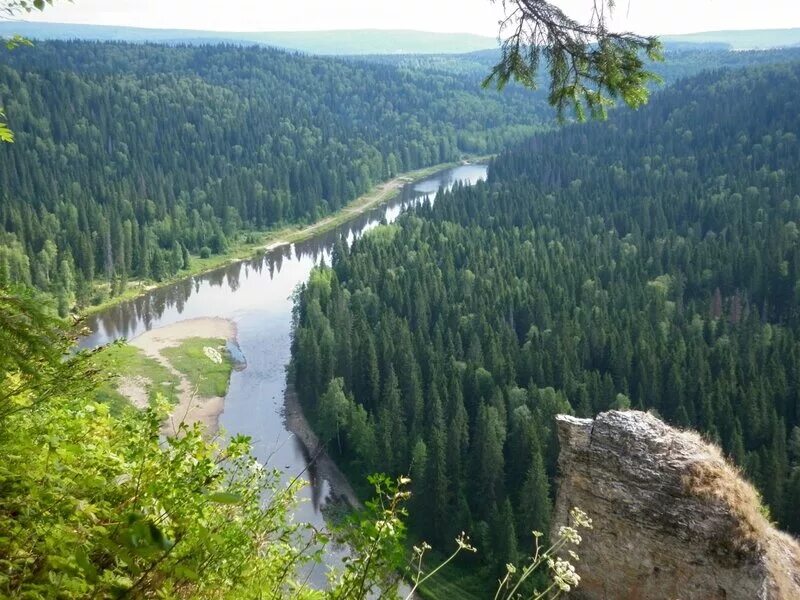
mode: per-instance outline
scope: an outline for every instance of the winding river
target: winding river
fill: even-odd
[[[93,333],[81,341],[81,347],[94,347],[122,338],[132,339],[145,331],[187,319],[202,317],[220,317],[233,320],[238,326],[238,343],[247,363],[247,369],[233,372],[219,426],[229,434],[243,434],[252,437],[254,454],[261,461],[281,470],[287,480],[300,475],[307,479],[307,452],[302,443],[286,429],[283,416],[284,395],[286,388],[286,367],[289,362],[293,290],[308,278],[311,269],[323,259],[329,264],[333,242],[344,233],[350,241],[385,220],[390,223],[397,218],[403,208],[428,196],[432,198],[441,186],[450,187],[457,181],[472,184],[486,177],[487,167],[483,165],[464,165],[449,169],[423,180],[406,185],[392,202],[364,213],[336,229],[302,242],[277,248],[255,258],[228,265],[211,272],[154,290],[139,298],[110,308],[91,317],[87,325]],[[313,485],[304,487],[296,514],[296,519],[318,526],[324,525],[320,509],[327,495],[327,481],[311,478]]]

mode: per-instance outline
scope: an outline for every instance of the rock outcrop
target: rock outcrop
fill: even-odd
[[[795,540],[773,528],[762,514],[757,493],[722,456],[719,450],[694,433],[673,429],[648,413],[614,411],[601,414],[594,420],[557,416],[560,451],[559,462],[560,478],[554,517],[554,527],[568,524],[570,508],[581,507],[593,520],[594,528],[583,535],[584,541],[578,549],[581,560],[574,564],[583,581],[571,597],[596,600],[682,599],[715,600],[800,599],[800,547]]]

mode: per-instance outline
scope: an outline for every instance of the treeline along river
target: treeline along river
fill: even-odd
[[[286,369],[291,357],[292,295],[296,287],[306,281],[312,268],[323,260],[330,265],[333,243],[344,234],[350,241],[383,221],[393,222],[405,206],[428,197],[432,199],[439,188],[452,186],[456,181],[472,184],[486,177],[487,167],[483,165],[464,165],[449,169],[429,178],[405,186],[398,197],[390,203],[363,214],[340,227],[299,243],[279,247],[253,259],[234,263],[209,273],[156,289],[137,299],[117,305],[91,316],[87,323],[92,333],[81,341],[81,347],[93,347],[124,338],[132,339],[146,331],[183,320],[204,317],[221,317],[234,321],[238,329],[238,343],[247,365],[246,369],[233,372],[219,426],[230,435],[241,434],[252,437],[254,456],[271,467],[282,469],[287,481],[299,475],[313,483],[302,492],[296,518],[320,527],[324,522],[320,510],[327,494],[327,483],[324,478],[309,477],[308,451],[300,440],[289,432],[283,417],[284,397],[287,383]]]

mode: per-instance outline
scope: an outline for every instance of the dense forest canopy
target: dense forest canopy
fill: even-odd
[[[547,530],[556,455],[552,417],[561,411],[587,417],[605,409],[630,407],[654,410],[673,424],[699,429],[715,440],[758,486],[773,518],[789,531],[800,532],[800,307],[800,98],[800,61],[784,65],[703,73],[659,94],[641,111],[620,111],[607,122],[571,127],[539,135],[493,160],[487,183],[440,193],[434,206],[426,205],[346,246],[338,244],[332,266],[318,269],[298,295],[292,369],[300,397],[316,427],[349,471],[357,476],[376,470],[411,474],[413,481],[412,524],[440,544],[462,529],[473,533],[491,575],[531,546],[530,530]]]
[[[709,44],[666,42],[664,46],[664,61],[652,64],[650,68],[662,81],[658,83],[650,83],[653,91],[665,88],[683,78],[689,77],[710,69],[732,68],[788,62],[800,58],[800,49],[790,47],[767,50],[746,50],[732,51],[722,46]],[[375,55],[358,57],[358,60],[388,64],[411,70],[435,70],[462,76],[479,78],[484,76],[498,60],[498,50],[484,50],[458,55],[434,54],[413,54]],[[547,88],[547,74],[539,73],[537,77],[537,85],[541,88]],[[506,94],[510,87],[502,92]],[[544,99],[542,95],[536,99]]]
[[[404,171],[458,159],[465,154],[490,154],[530,133],[551,117],[545,102],[518,88],[503,96],[480,90],[479,77],[297,55],[269,49],[226,46],[187,47],[81,42],[47,42],[9,52],[0,70],[0,101],[16,134],[16,143],[0,147],[0,279],[30,284],[58,296],[63,309],[89,302],[87,282],[99,279],[163,278],[185,267],[192,253],[222,253],[240,231],[262,230],[280,224],[314,219],[340,207],[382,181]]]
[[[174,47],[142,44],[75,42],[41,42],[7,53],[0,71],[0,99],[17,137],[16,144],[0,146],[0,281],[32,285],[56,297],[62,314],[124,289],[127,281],[160,280],[186,270],[193,257],[224,253],[235,240],[256,239],[251,233],[284,224],[311,220],[337,209],[380,182],[407,170],[454,160],[465,154],[494,153],[554,123],[546,95],[510,85],[502,94],[480,90],[480,81],[498,56],[491,52],[459,56],[374,57],[346,60],[295,55],[276,50],[219,45]],[[707,67],[772,62],[791,55],[789,50],[759,53],[688,51],[672,53],[660,70],[666,82]],[[113,285],[94,287],[96,280]]]

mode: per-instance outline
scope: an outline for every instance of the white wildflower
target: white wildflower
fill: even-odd
[[[382,531],[386,530],[389,534],[393,534],[395,529],[394,524],[389,520],[378,520],[376,523],[376,527],[378,531]]]
[[[469,537],[462,531],[460,535],[455,540],[460,549],[463,550],[474,553],[478,550],[469,543]]]
[[[572,527],[561,526],[558,531],[558,537],[563,539],[570,543],[577,545],[581,543],[582,539],[580,535],[576,529]]]
[[[572,550],[568,550],[568,553],[570,556],[574,561],[578,561],[580,560],[578,555]]]
[[[568,592],[579,584],[580,578],[572,564],[561,558],[556,558],[554,561],[552,558],[548,560],[548,565],[553,574],[554,582],[562,592]]]
[[[574,507],[570,513],[573,520],[577,527],[582,527],[590,529],[592,528],[592,519],[582,510],[580,508]]]

